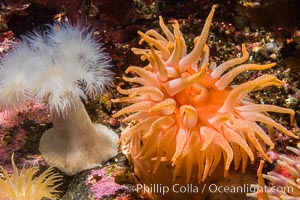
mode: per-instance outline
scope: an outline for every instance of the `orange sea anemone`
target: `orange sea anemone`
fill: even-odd
[[[262,123],[266,125],[270,134],[274,128],[286,135],[295,138],[299,138],[284,127],[270,118],[267,112],[285,113],[290,115],[292,124],[294,120],[294,111],[274,105],[261,105],[253,103],[247,96],[249,92],[262,89],[269,86],[281,86],[284,82],[271,75],[263,75],[255,79],[233,87],[229,85],[235,77],[248,70],[262,70],[273,67],[275,63],[262,65],[256,64],[241,64],[248,60],[249,55],[244,44],[242,46],[242,57],[227,61],[218,66],[209,59],[209,47],[206,43],[216,6],[214,5],[207,18],[201,35],[195,38],[193,50],[188,53],[185,40],[177,22],[173,23],[173,34],[164,23],[162,17],[159,18],[159,23],[165,37],[153,29],[149,30],[145,33],[138,32],[142,39],[140,43],[147,42],[151,48],[145,49],[132,48],[133,52],[149,62],[145,67],[130,66],[124,73],[134,72],[137,77],[124,77],[124,81],[141,84],[140,87],[125,89],[117,88],[120,93],[128,96],[116,99],[113,101],[131,103],[133,104],[122,109],[112,116],[117,117],[128,114],[122,122],[131,122],[123,132],[120,140],[130,153],[128,157],[132,160],[136,173],[143,181],[142,172],[147,172],[149,176],[161,170],[168,170],[173,172],[173,182],[178,181],[178,176],[189,182],[193,179],[197,179],[199,183],[206,180],[208,176],[212,175],[217,167],[224,163],[224,176],[228,175],[231,162],[236,170],[241,166],[244,172],[249,159],[252,164],[257,152],[265,159],[271,162],[266,153],[267,146],[271,149],[275,147],[268,134],[257,123]]]

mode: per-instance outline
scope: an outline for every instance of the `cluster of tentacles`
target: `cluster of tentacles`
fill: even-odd
[[[151,48],[145,49],[132,48],[133,53],[140,55],[143,60],[148,60],[149,64],[144,67],[130,66],[124,73],[135,73],[137,77],[124,77],[124,81],[141,84],[140,87],[125,89],[117,88],[120,93],[127,96],[113,100],[116,102],[125,102],[133,104],[115,113],[113,117],[129,114],[122,122],[131,122],[122,133],[121,140],[131,151],[140,151],[133,159],[150,160],[153,164],[151,171],[155,174],[162,162],[169,162],[174,168],[173,181],[183,167],[186,172],[186,182],[190,180],[192,169],[196,169],[198,173],[198,182],[203,181],[214,172],[216,167],[224,160],[224,175],[227,175],[232,161],[236,170],[241,165],[244,172],[249,159],[253,163],[257,151],[265,159],[271,162],[265,153],[267,146],[272,149],[274,144],[267,133],[256,122],[260,122],[266,125],[271,134],[274,128],[287,135],[295,138],[299,137],[290,132],[284,127],[270,118],[267,112],[274,112],[290,114],[292,124],[294,120],[294,110],[271,105],[261,105],[253,103],[247,96],[249,92],[262,89],[269,86],[281,86],[284,82],[271,75],[264,75],[231,88],[230,84],[236,76],[243,72],[250,70],[262,70],[273,67],[274,63],[262,65],[256,64],[241,64],[248,60],[249,55],[244,44],[242,47],[242,57],[233,59],[216,66],[215,62],[210,62],[209,48],[206,43],[216,6],[213,7],[206,21],[201,35],[195,38],[193,50],[188,53],[185,40],[177,22],[173,23],[173,34],[168,28],[160,17],[159,22],[165,37],[153,29],[149,30],[145,33],[138,32],[142,39],[140,43],[147,42]]]
[[[57,198],[57,193],[59,193],[58,187],[61,185],[62,176],[59,174],[54,172],[54,168],[51,167],[47,169],[42,173],[38,176],[37,176],[39,169],[36,167],[30,167],[27,169],[24,168],[20,170],[17,168],[14,162],[13,155],[11,160],[13,172],[11,175],[0,165],[0,173],[2,177],[0,179],[0,200],[40,200],[45,198],[53,200]]]
[[[294,153],[297,156],[292,156],[280,155],[278,160],[276,162],[277,168],[281,168],[281,173],[279,172],[271,171],[266,174],[263,174],[262,171],[264,165],[264,161],[261,161],[257,172],[258,178],[258,185],[256,185],[257,191],[256,193],[246,194],[252,197],[256,197],[260,200],[267,200],[271,199],[286,200],[284,199],[292,200],[296,200],[300,198],[300,163],[299,165],[300,159],[300,148],[299,150],[300,144],[297,148],[287,146],[286,149]],[[268,180],[270,183],[269,187],[266,185],[264,179]]]

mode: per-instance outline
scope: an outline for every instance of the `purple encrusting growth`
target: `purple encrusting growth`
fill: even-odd
[[[122,189],[126,189],[126,187],[119,184],[115,182],[115,177],[111,176],[106,174],[105,169],[100,169],[98,170],[93,170],[91,173],[87,178],[85,182],[85,184],[89,187],[91,192],[96,200],[102,199],[104,196],[108,196],[116,194],[117,191]]]
[[[26,119],[27,119],[31,120],[38,124],[48,123],[52,122],[48,114],[44,105],[40,103],[36,103],[31,106],[26,105],[21,107],[17,110],[13,110],[8,112],[1,112],[0,115],[0,124],[2,128],[6,128],[7,129],[12,128],[21,124]]]
[[[30,106],[23,106],[19,111],[1,112],[0,115],[0,163],[6,170],[10,172],[12,171],[11,164],[11,157],[12,153],[22,148],[25,142],[25,138],[28,134],[28,132],[22,128],[22,124],[24,121],[26,119],[38,124],[50,123],[50,119],[46,111],[45,107],[41,104],[34,104]],[[19,161],[20,166],[26,164],[26,166],[32,164],[33,166],[37,165],[30,161],[32,160],[25,160],[20,164],[20,159],[15,156]]]
[[[18,130],[18,134],[15,135],[14,139],[10,142],[6,144],[3,141],[5,136],[5,132],[2,132],[2,129],[0,129],[0,152],[0,165],[4,167],[7,171],[11,172],[12,171],[11,164],[11,156],[13,152],[21,148],[24,144],[25,138],[27,133],[26,131],[22,129]]]

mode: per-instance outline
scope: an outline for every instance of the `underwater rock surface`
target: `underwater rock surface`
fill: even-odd
[[[48,1],[31,1],[39,5],[29,4],[24,1],[13,0],[6,4],[1,5],[0,48],[0,53],[5,55],[13,43],[17,43],[19,35],[53,21],[66,19],[74,21],[81,20],[98,30],[93,34],[102,36],[102,40],[113,61],[115,74],[115,84],[124,87],[135,87],[139,85],[129,84],[122,80],[126,68],[131,65],[144,66],[145,62],[133,54],[130,49],[137,46],[140,39],[137,33],[138,30],[145,31],[154,27],[158,27],[158,15],[162,15],[169,29],[174,19],[178,20],[188,45],[193,47],[193,38],[200,33],[211,7],[215,3],[219,4],[218,11],[215,15],[208,41],[214,59],[218,64],[241,55],[241,44],[246,43],[250,56],[251,62],[260,63],[268,61],[278,63],[275,68],[263,71],[287,82],[282,88],[266,88],[261,91],[254,92],[249,95],[254,101],[263,104],[270,104],[293,109],[295,113],[295,122],[300,125],[300,75],[299,53],[300,30],[294,25],[285,26],[285,22],[293,21],[294,17],[282,18],[280,25],[276,24],[272,27],[261,25],[257,27],[253,26],[258,18],[250,17],[243,10],[260,9],[264,12],[272,1],[268,0],[249,1],[244,0],[237,3],[230,1],[228,5],[222,1],[192,1],[178,0],[174,1],[134,0],[126,0],[124,4],[118,4],[103,0],[81,1]],[[43,132],[53,127],[44,108],[36,108],[35,103],[6,117],[0,119],[0,165],[11,172],[11,154],[15,152],[15,164],[21,169],[24,163],[26,168],[30,165],[38,166],[41,173],[48,167],[40,156],[37,145]],[[141,184],[134,175],[132,167],[120,150],[117,156],[102,166],[106,169],[116,165],[114,174],[116,183],[125,189],[117,190],[115,194],[108,196],[103,196],[102,199],[151,199],[151,194],[142,190],[137,191],[137,184]],[[114,88],[95,100],[90,100],[85,106],[93,122],[103,123],[120,133],[126,125],[110,116],[125,106],[111,103],[111,99],[121,97]],[[86,183],[87,178],[93,173],[91,169],[73,176],[63,174],[63,184],[58,188],[61,192],[60,197],[66,200],[93,199],[93,195]],[[275,152],[281,154],[285,153],[285,146],[295,147],[295,141],[276,132],[277,136]],[[260,159],[256,159],[253,166],[248,167],[246,176],[250,176],[251,180],[244,180],[235,177],[236,183],[257,184],[256,172]],[[233,84],[239,84],[245,80],[256,78],[262,74],[259,72],[249,71],[235,78]],[[280,51],[275,53],[275,57],[269,57],[265,55],[264,45],[270,42],[276,43]],[[290,129],[288,116],[272,113],[271,117]],[[224,194],[215,193],[206,198],[210,200],[224,199]],[[274,164],[265,163],[264,174],[273,169]],[[223,179],[215,184],[229,185],[229,179]],[[122,19],[118,18],[120,12],[125,14],[127,10],[131,11]],[[287,7],[291,7],[293,1],[283,1]],[[237,198],[246,199],[244,192]],[[291,131],[299,133],[297,127]],[[226,199],[235,198],[227,194]],[[94,170],[102,170],[100,166]],[[95,182],[100,181],[96,176]],[[267,156],[272,156],[270,151]],[[238,16],[242,19],[234,19]],[[271,17],[276,18],[276,14]],[[27,19],[22,21],[22,17]],[[10,17],[15,15],[19,17]],[[71,6],[63,6],[67,4]]]

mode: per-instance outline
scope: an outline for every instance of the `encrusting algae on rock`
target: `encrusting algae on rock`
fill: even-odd
[[[127,89],[117,88],[120,93],[127,96],[112,100],[116,103],[126,102],[133,104],[122,109],[112,116],[116,118],[129,113],[122,121],[131,122],[122,133],[120,141],[124,148],[128,150],[128,158],[133,164],[136,175],[146,184],[157,183],[165,184],[178,183],[186,184],[190,182],[199,183],[207,180],[209,176],[214,175],[221,171],[227,176],[232,162],[236,170],[241,167],[244,173],[249,161],[253,163],[257,152],[266,160],[271,162],[266,153],[267,146],[273,150],[274,144],[270,137],[258,123],[262,123],[267,126],[269,134],[273,134],[274,128],[286,135],[295,138],[299,138],[274,120],[266,112],[273,112],[289,114],[293,125],[295,115],[293,110],[273,105],[263,105],[257,104],[247,97],[248,92],[259,90],[271,86],[282,86],[284,82],[271,75],[266,74],[252,80],[233,87],[229,85],[237,75],[248,70],[262,70],[274,67],[275,63],[263,64],[241,64],[248,60],[249,56],[244,43],[242,47],[242,57],[233,59],[216,66],[216,63],[210,61],[209,47],[206,43],[216,6],[214,4],[206,21],[201,35],[194,39],[194,49],[188,53],[186,43],[177,21],[174,21],[172,33],[164,23],[162,17],[159,18],[159,23],[165,37],[153,29],[149,30],[145,33],[137,32],[141,37],[140,44],[144,42],[148,43],[150,48],[146,49],[132,48],[133,53],[141,56],[142,60],[148,60],[149,64],[144,67],[130,66],[124,73],[134,72],[137,77],[124,77],[124,81],[140,84],[140,87]],[[219,170],[221,165],[223,170]]]
[[[56,193],[60,192],[56,189],[62,184],[58,183],[62,180],[62,176],[58,174],[53,172],[54,167],[50,167],[37,177],[38,167],[30,167],[27,169],[23,168],[20,172],[16,166],[14,162],[13,155],[12,158],[12,163],[13,173],[10,175],[5,169],[0,166],[0,174],[3,174],[4,178],[0,178],[0,200],[40,200],[43,198],[53,199],[57,199]]]

